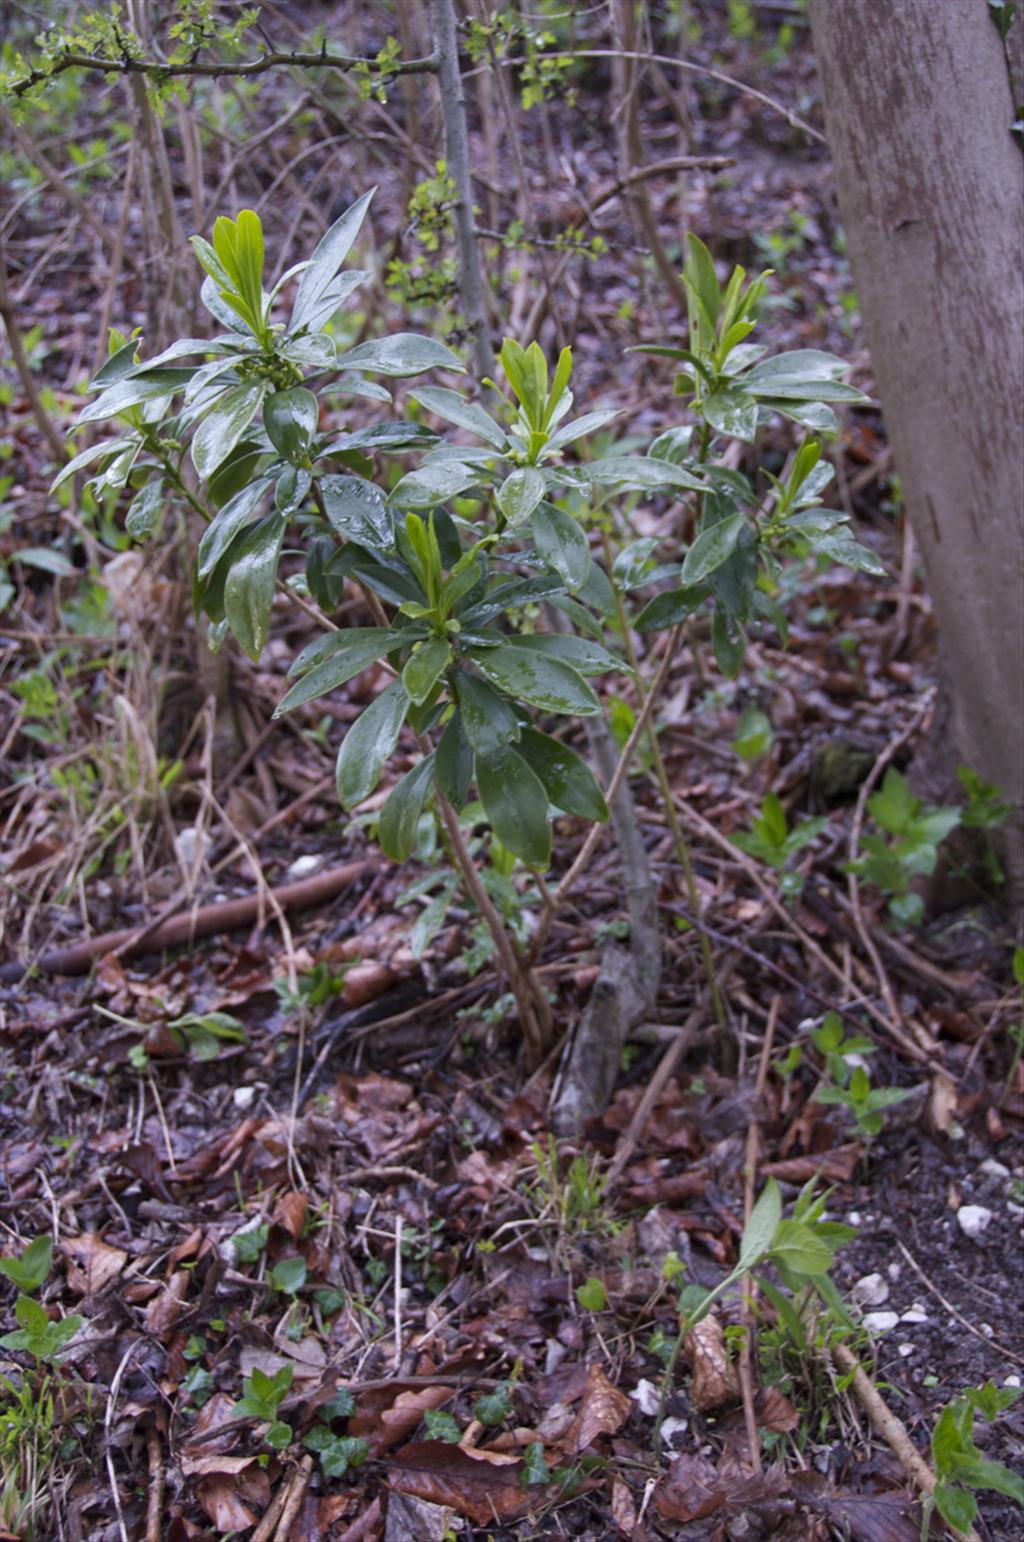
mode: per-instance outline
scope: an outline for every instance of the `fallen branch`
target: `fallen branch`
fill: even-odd
[[[874,1429],[887,1443],[903,1464],[908,1473],[924,1494],[930,1498],[937,1486],[935,1474],[914,1445],[905,1426],[889,1408],[864,1370],[860,1367],[854,1354],[845,1344],[835,1344],[832,1350],[833,1359],[844,1373],[852,1373],[852,1388],[865,1410]],[[954,1531],[954,1535],[963,1537],[968,1542],[982,1542],[974,1527],[962,1532]]]
[[[267,895],[258,893],[211,904],[169,918],[152,931],[146,926],[103,933],[71,947],[48,951],[32,962],[31,968],[45,973],[70,975],[86,973],[96,959],[116,950],[123,957],[139,952],[157,952],[164,948],[254,923],[266,905]],[[310,909],[328,902],[376,866],[372,860],[363,859],[269,891],[269,896],[283,910]],[[15,959],[0,966],[0,983],[17,983],[30,966]]]

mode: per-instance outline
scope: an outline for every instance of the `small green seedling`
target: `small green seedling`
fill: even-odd
[[[890,1087],[872,1088],[868,1072],[860,1065],[854,1069],[847,1087],[822,1087],[815,1093],[815,1100],[822,1103],[839,1105],[848,1109],[855,1119],[858,1134],[869,1140],[881,1133],[885,1119],[885,1110],[902,1102],[911,1095],[911,1090]]]
[[[473,1417],[487,1427],[492,1428],[501,1424],[513,1413],[512,1394],[514,1382],[511,1378],[498,1383],[494,1389],[478,1399],[473,1408]]]
[[[307,1266],[304,1259],[296,1255],[281,1259],[270,1271],[267,1278],[272,1288],[286,1295],[295,1296],[305,1285],[307,1277]]]
[[[7,1277],[22,1293],[31,1294],[41,1286],[47,1277],[51,1266],[53,1246],[50,1236],[42,1236],[30,1243],[18,1258],[0,1258],[0,1273]]]
[[[961,810],[953,807],[928,807],[912,793],[904,777],[891,766],[886,772],[881,790],[868,799],[867,810],[886,835],[868,834],[860,839],[863,855],[843,869],[863,878],[889,896],[888,909],[892,921],[901,926],[920,924],[924,914],[924,901],[911,888],[914,878],[931,875],[935,867],[940,843],[961,823]]]
[[[780,890],[788,898],[795,899],[803,889],[804,876],[788,868],[792,859],[821,833],[830,822],[823,816],[805,820],[790,831],[782,803],[775,794],[769,793],[764,798],[760,816],[755,818],[751,832],[734,834],[731,838],[740,849],[764,862],[778,873]]]
[[[446,1410],[436,1409],[427,1409],[424,1415],[424,1423],[429,1437],[451,1444],[458,1444],[462,1437],[462,1432],[458,1423],[452,1414]]]
[[[933,1463],[938,1483],[933,1495],[926,1501],[922,1535],[927,1535],[930,1511],[934,1505],[948,1524],[963,1532],[972,1527],[977,1511],[977,1500],[971,1490],[992,1490],[1008,1497],[1024,1508],[1024,1479],[1003,1465],[986,1459],[974,1443],[973,1433],[975,1415],[980,1412],[990,1424],[1022,1395],[1018,1388],[998,1388],[990,1381],[980,1388],[969,1388],[943,1410],[932,1433],[931,1446]]]
[[[287,1364],[271,1375],[254,1366],[251,1376],[243,1381],[243,1398],[232,1408],[232,1418],[253,1418],[269,1425],[264,1438],[274,1449],[283,1449],[291,1443],[292,1433],[291,1426],[277,1418],[279,1406],[291,1388],[295,1366]]]
[[[823,1056],[827,1076],[839,1086],[845,1087],[859,1062],[854,1058],[874,1053],[876,1046],[872,1040],[863,1035],[846,1036],[842,1019],[836,1011],[830,1011],[825,1016],[820,1026],[811,1030],[810,1037],[815,1047]]]
[[[3,1335],[0,1342],[5,1348],[25,1351],[38,1361],[54,1362],[83,1325],[84,1319],[78,1315],[70,1315],[57,1321],[51,1321],[44,1307],[26,1295],[19,1295],[15,1305],[15,1317],[19,1325],[18,1330]]]
[[[367,1440],[357,1437],[336,1436],[326,1424],[317,1424],[303,1438],[303,1445],[318,1455],[322,1472],[325,1478],[339,1478],[362,1465],[368,1456],[369,1448]]]
[[[205,1062],[217,1059],[225,1042],[246,1043],[246,1033],[242,1023],[229,1014],[221,1012],[211,1012],[206,1014],[188,1013],[169,1021],[168,1026],[185,1050],[196,1060]]]
[[[602,1280],[596,1277],[589,1277],[584,1284],[576,1288],[575,1296],[578,1303],[585,1311],[598,1312],[604,1311],[607,1305],[607,1295],[605,1286]]]
[[[266,1247],[269,1236],[269,1226],[265,1222],[257,1226],[237,1232],[230,1239],[237,1263],[255,1263],[261,1257]]]

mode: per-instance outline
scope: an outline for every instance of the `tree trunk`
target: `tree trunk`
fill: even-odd
[[[1014,801],[1018,814],[1007,843],[1007,866],[1019,894],[1024,865],[1021,828],[1024,676],[1024,519],[1020,475],[1024,457],[1024,302],[1020,150],[1009,132],[1014,112],[1006,61],[997,31],[980,0],[841,0],[811,0],[811,20],[842,213],[854,278],[897,472],[921,553],[951,681],[959,756]]]

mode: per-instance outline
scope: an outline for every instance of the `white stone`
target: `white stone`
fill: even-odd
[[[889,1296],[889,1286],[880,1274],[873,1273],[863,1277],[856,1282],[852,1289],[851,1294],[855,1302],[866,1307],[878,1307],[884,1304]]]
[[[848,1224],[855,1227],[860,1227],[862,1219],[860,1213],[856,1211],[852,1211],[847,1214],[846,1220]]]
[[[662,1425],[662,1438],[667,1444],[672,1445],[675,1439],[685,1434],[688,1428],[688,1420],[681,1418],[667,1418]]]
[[[979,1169],[980,1172],[990,1177],[1003,1179],[1010,1177],[1010,1169],[995,1159],[989,1158],[982,1162]]]
[[[919,1324],[928,1322],[928,1316],[920,1306],[916,1303],[908,1311],[901,1314],[900,1321],[909,1324]]]
[[[196,863],[197,855],[201,854],[203,860],[213,845],[213,838],[209,833],[194,826],[188,826],[177,832],[174,841],[175,852],[179,862],[185,869],[192,869]]]
[[[871,1333],[885,1333],[896,1327],[899,1322],[899,1316],[893,1311],[875,1311],[867,1314],[864,1318],[864,1326]]]
[[[898,1282],[902,1273],[902,1266],[898,1263],[892,1262],[887,1267],[887,1272],[890,1279],[894,1282]]]
[[[249,1108],[255,1100],[256,1088],[249,1086],[237,1086],[233,1092],[233,1103],[238,1110],[244,1110]]]
[[[971,1239],[976,1239],[987,1229],[993,1218],[993,1212],[986,1207],[978,1205],[962,1205],[957,1212],[957,1220],[964,1234]]]
[[[291,863],[286,872],[287,878],[300,879],[310,875],[318,870],[322,865],[322,858],[314,854],[306,854],[298,857]]]
[[[902,1358],[907,1358],[915,1352],[915,1346],[909,1343],[905,1343],[898,1346],[898,1352]]]
[[[1021,1387],[1021,1377],[1014,1372],[1004,1378],[1003,1386],[1014,1387]]]
[[[660,1405],[660,1391],[651,1382],[645,1379],[641,1379],[629,1395],[631,1399],[636,1402],[641,1412],[649,1417],[654,1417]]]

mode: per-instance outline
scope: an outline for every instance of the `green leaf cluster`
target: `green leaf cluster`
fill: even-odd
[[[943,1410],[932,1433],[931,1446],[933,1464],[938,1483],[932,1498],[944,1521],[963,1532],[972,1526],[977,1512],[977,1501],[972,1490],[988,1490],[1002,1494],[1024,1508],[1024,1479],[1002,1464],[987,1459],[974,1441],[974,1422],[978,1413],[991,1423],[1022,1395],[1019,1388],[997,1388],[991,1381],[979,1388],[969,1388]]]

